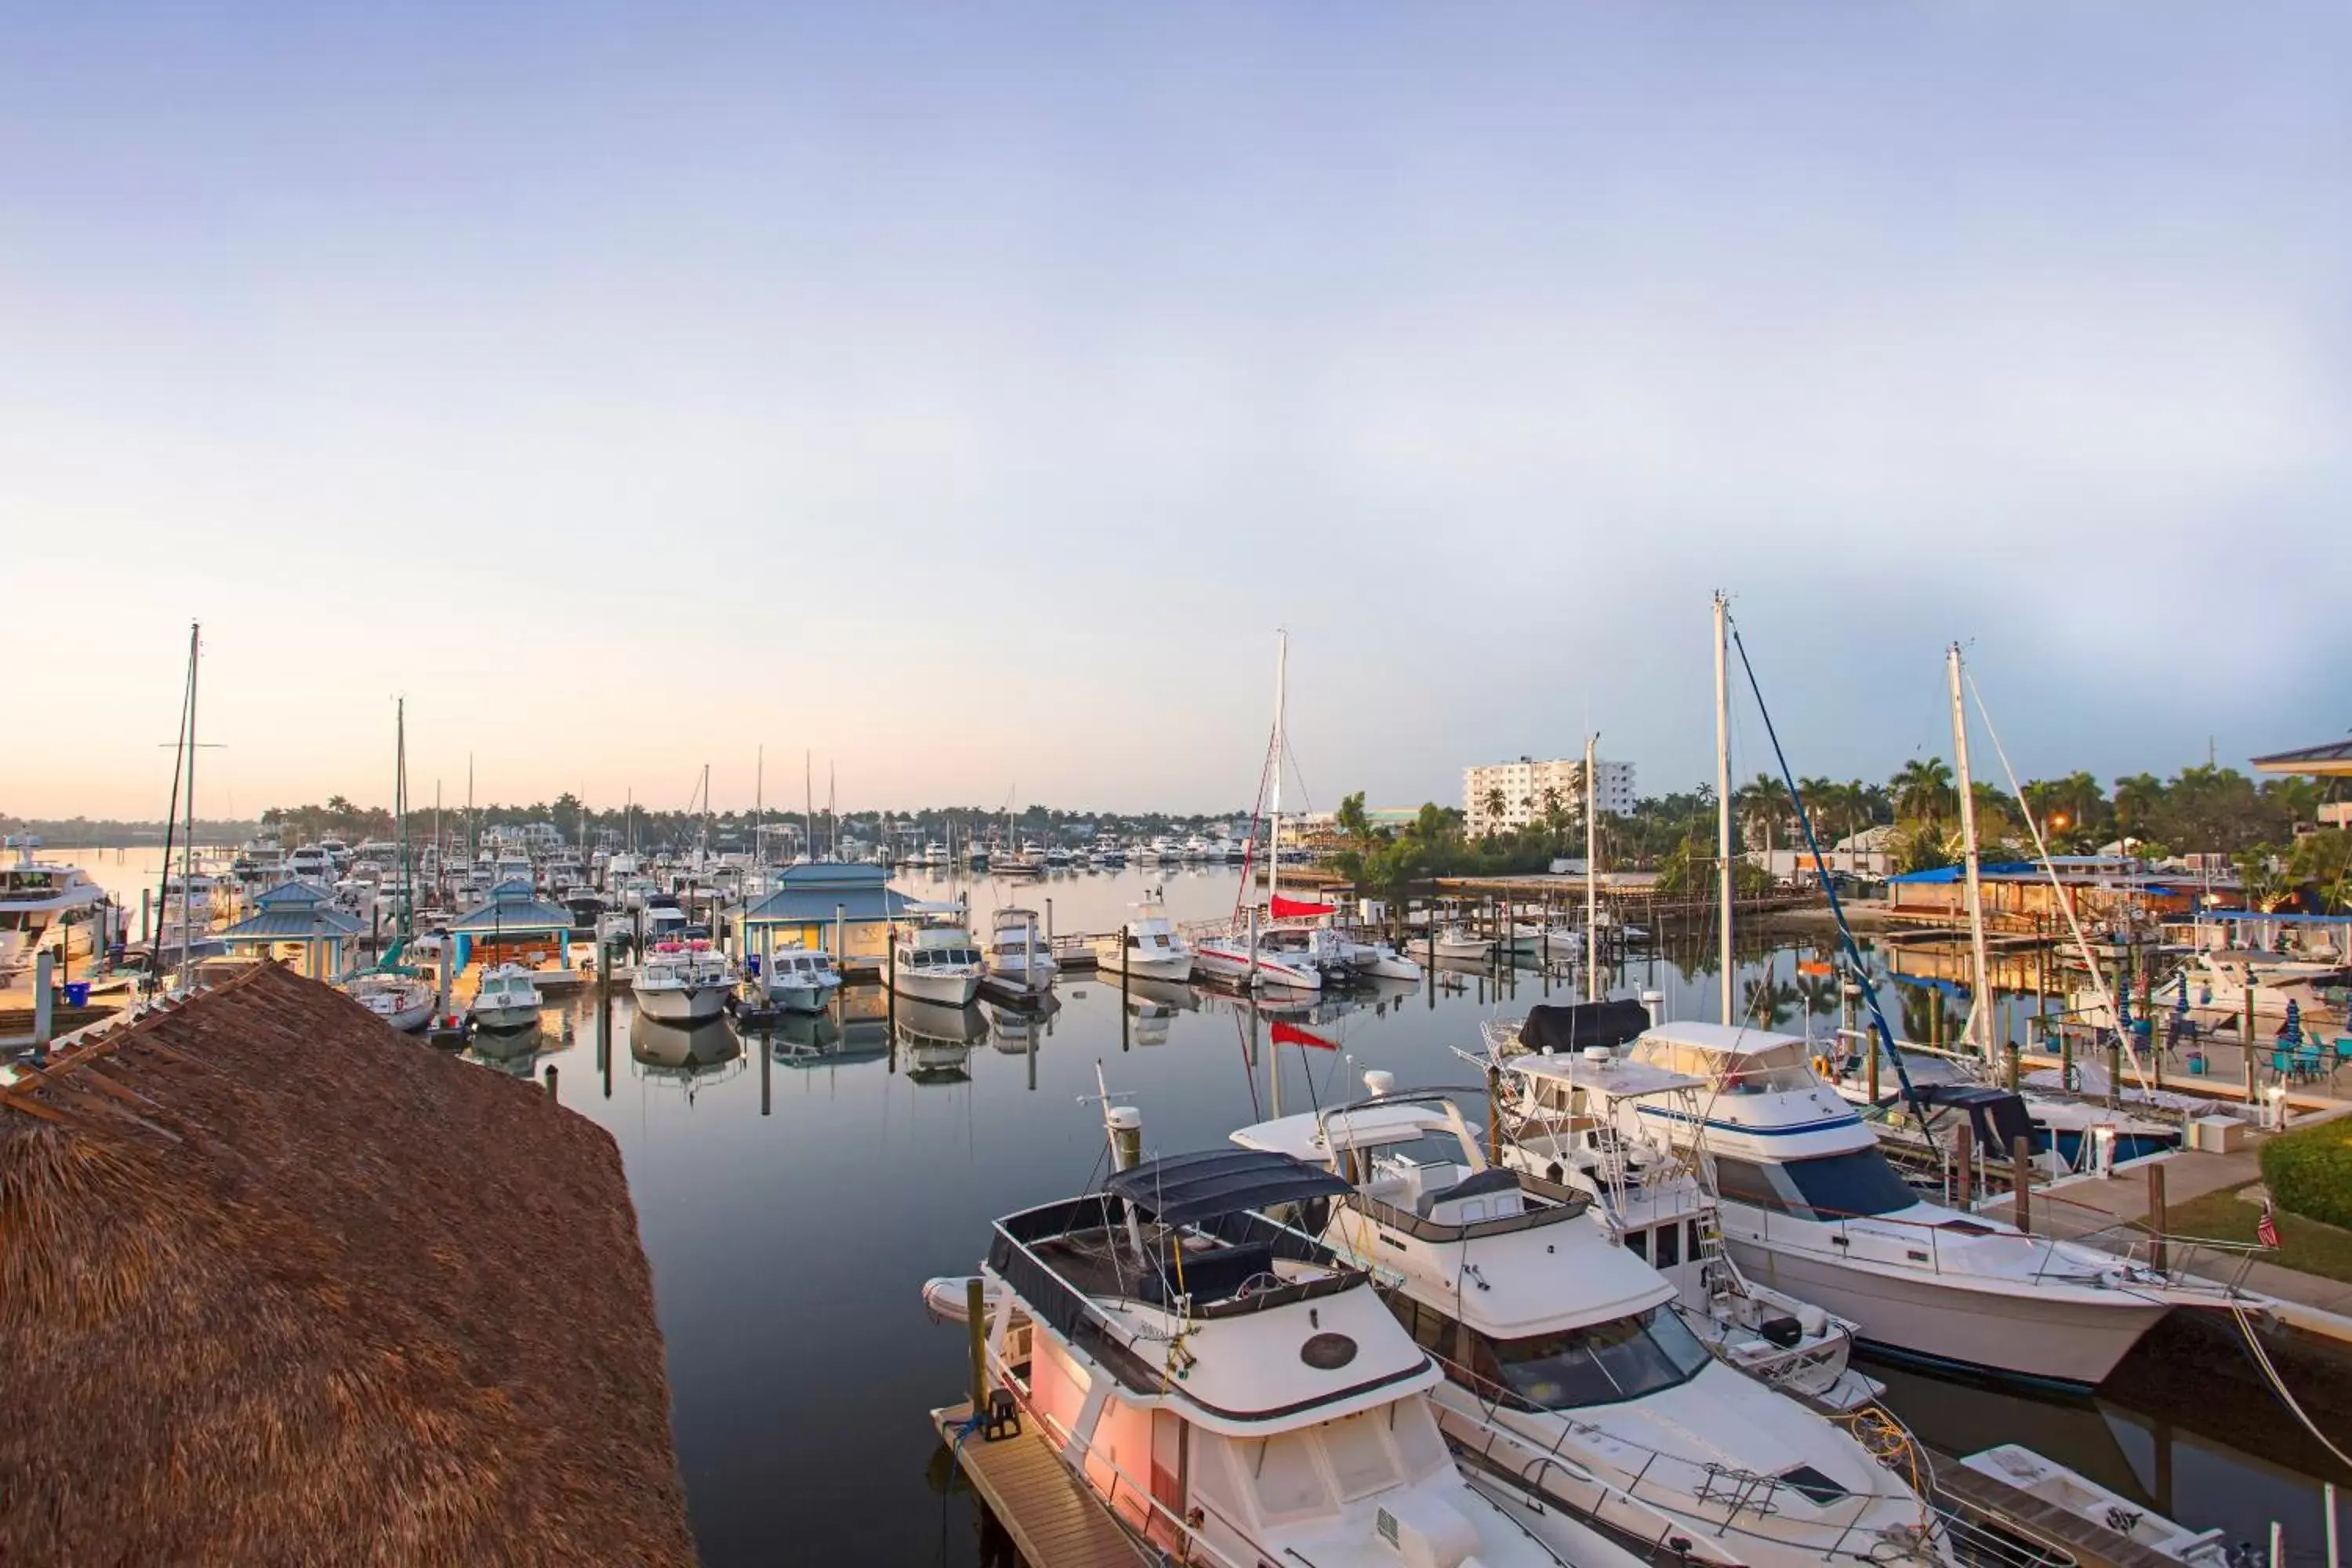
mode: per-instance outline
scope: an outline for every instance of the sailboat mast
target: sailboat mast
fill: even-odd
[[[182,971],[184,989],[194,989],[191,971],[193,934],[193,859],[195,812],[197,694],[200,655],[200,623],[191,622],[187,716],[187,786],[183,859],[182,916],[183,952]]]
[[[1981,1057],[1990,1054],[1985,1026],[1990,1021],[1988,1003],[1989,959],[1981,898],[1980,868],[1962,689],[1962,657],[1957,641],[1948,648],[1948,669],[1959,805],[1964,843],[1966,889],[1971,946],[1971,1005],[1962,1037]]]
[[[806,854],[812,862],[816,859],[814,832],[813,784],[813,751],[804,752],[804,835]]]
[[[1286,697],[1286,655],[1287,629],[1278,631],[1277,687],[1273,746],[1270,805],[1270,831],[1268,861],[1269,920],[1273,919],[1273,902],[1278,897],[1280,831],[1281,827],[1280,784],[1282,768]],[[1257,961],[1253,953],[1253,965]]]
[[[1727,599],[1719,589],[1714,595],[1714,663],[1716,700],[1717,826],[1719,995],[1722,1021],[1727,1026],[1735,1023],[1733,954],[1734,876],[1729,784],[1727,653]]]
[[[410,877],[410,859],[406,809],[404,734],[404,698],[396,699],[396,742],[394,807],[397,820],[397,850],[400,859],[401,902],[396,931],[404,939],[409,934],[413,897]]]
[[[1594,776],[1597,732],[1587,737],[1581,781],[1585,799],[1586,881],[1586,1001],[1599,1001],[1597,908],[1597,813]]]

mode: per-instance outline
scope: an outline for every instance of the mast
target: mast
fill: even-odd
[[[1716,697],[1717,826],[1719,994],[1722,1021],[1727,1026],[1735,1023],[1733,954],[1734,877],[1729,787],[1728,730],[1728,694],[1727,663],[1727,598],[1720,589],[1714,594],[1714,663]]]
[[[1971,1005],[1964,1031],[1964,1039],[1980,1057],[1990,1055],[1983,1026],[1989,1021],[1988,998],[1989,960],[1981,900],[1980,869],[1962,691],[1962,657],[1958,641],[1948,647],[1948,671],[1956,754],[1957,778],[1964,845],[1966,888],[1971,946]]]
[[[816,860],[814,832],[813,784],[813,751],[805,751],[804,755],[804,835],[806,852],[811,861]]]
[[[474,755],[468,752],[467,794],[467,829],[466,839],[466,853],[469,873],[478,853],[474,790]]]
[[[1273,917],[1273,900],[1278,897],[1279,862],[1279,839],[1281,825],[1280,790],[1286,697],[1286,629],[1278,630],[1277,686],[1273,747],[1270,805],[1269,874],[1269,921]],[[1256,960],[1252,954],[1253,966]]]
[[[1597,738],[1597,731],[1587,737],[1582,779],[1585,800],[1586,858],[1586,1001],[1599,1001],[1597,911],[1597,814],[1594,775]]]
[[[187,789],[185,804],[185,831],[183,847],[183,956],[182,970],[184,989],[194,989],[190,967],[192,953],[194,825],[195,820],[195,784],[197,700],[200,647],[200,623],[191,622],[187,714]]]
[[[412,921],[413,890],[410,883],[409,846],[406,814],[404,731],[404,698],[396,699],[396,755],[394,805],[397,830],[396,835],[400,865],[401,902],[396,931],[404,940],[409,935]]]

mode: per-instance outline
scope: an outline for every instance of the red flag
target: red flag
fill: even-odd
[[[1336,906],[1328,903],[1298,901],[1276,895],[1271,900],[1270,908],[1272,916],[1276,919],[1324,916],[1336,913]]]
[[[1276,1045],[1288,1043],[1308,1047],[1330,1050],[1338,1050],[1338,1042],[1276,1019],[1271,1026],[1271,1038]]]
[[[2263,1201],[2257,1226],[2257,1238],[2260,1245],[2266,1249],[2281,1249],[2282,1244],[2274,1216],[2273,1202],[2266,1196]]]

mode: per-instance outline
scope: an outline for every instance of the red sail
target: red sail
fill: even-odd
[[[1336,912],[1336,906],[1327,903],[1299,901],[1285,898],[1277,894],[1271,900],[1270,909],[1273,918],[1277,919],[1326,916]]]
[[[1271,1040],[1276,1045],[1287,1043],[1313,1048],[1334,1050],[1339,1049],[1339,1043],[1282,1021],[1277,1020],[1271,1022]]]

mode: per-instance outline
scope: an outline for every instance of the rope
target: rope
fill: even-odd
[[[2255,1332],[2242,1301],[2232,1294],[2230,1304],[2260,1370],[2285,1406],[2322,1446],[2347,1468],[2352,1468],[2352,1457],[2325,1435],[2294,1398],[2278,1373]]]

